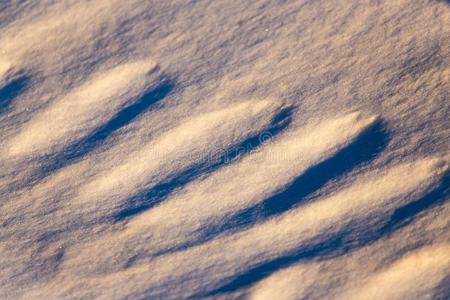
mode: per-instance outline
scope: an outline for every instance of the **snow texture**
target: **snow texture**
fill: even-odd
[[[449,194],[450,132],[450,2],[432,0],[352,0],[162,1],[17,0],[0,2],[0,299],[450,299],[450,198]]]

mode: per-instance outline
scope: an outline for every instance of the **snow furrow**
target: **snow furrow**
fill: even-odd
[[[253,267],[287,254],[302,247],[310,248],[333,238],[342,233],[351,223],[353,233],[364,232],[375,223],[385,223],[396,208],[401,206],[420,197],[426,190],[434,185],[448,169],[446,163],[437,159],[423,159],[418,161],[399,165],[382,172],[373,172],[356,181],[353,185],[328,198],[318,200],[310,204],[291,211],[279,217],[258,225],[251,229],[223,237],[203,245],[150,261],[148,266],[152,273],[160,274],[158,278],[153,280],[156,290],[160,282],[169,282],[180,280],[191,280],[192,286],[196,286],[197,292],[222,284],[234,276],[252,269]],[[165,293],[181,293],[185,291],[174,289]],[[195,285],[196,279],[200,282],[205,282],[205,285]],[[208,277],[207,281],[198,279]]]
[[[119,206],[130,197],[144,190],[150,189],[163,180],[175,175],[190,167],[202,162],[206,163],[218,153],[239,143],[263,130],[271,124],[272,120],[282,107],[279,102],[268,100],[244,102],[211,112],[202,114],[183,121],[181,125],[169,130],[157,138],[141,146],[138,151],[130,153],[121,163],[105,173],[101,173],[92,178],[89,182],[79,188],[79,193],[69,205],[80,205],[91,211],[101,213]]]
[[[376,222],[377,226],[382,226],[396,209],[419,198],[437,183],[448,170],[448,166],[444,161],[434,158],[425,158],[417,161],[404,163],[382,171],[372,171],[357,180],[350,186],[333,195],[292,210],[282,215],[243,231],[218,238],[205,244],[137,263],[124,270],[101,275],[101,270],[109,269],[110,265],[98,266],[98,259],[105,255],[105,247],[89,247],[87,253],[80,253],[80,249],[76,247],[66,254],[65,260],[61,268],[62,272],[55,290],[38,289],[30,293],[34,296],[60,296],[70,291],[76,290],[82,294],[81,286],[96,286],[98,291],[105,291],[114,286],[120,285],[134,278],[140,278],[133,285],[122,289],[115,297],[121,297],[145,295],[149,297],[162,297],[169,299],[184,297],[206,295],[242,274],[248,273],[257,266],[274,260],[302,248],[308,249],[332,239],[346,230],[351,223],[353,233],[364,232]],[[442,259],[436,258],[422,268],[427,271],[438,265],[442,267]],[[109,239],[109,248],[125,247],[120,241]],[[131,242],[125,246],[130,251],[144,245]],[[95,272],[86,278],[86,272],[93,264]],[[118,255],[113,258],[119,265],[125,257]],[[446,252],[444,248],[435,252],[443,257]],[[171,289],[164,288],[169,284]],[[186,291],[185,286],[191,287]]]
[[[156,68],[156,64],[150,61],[139,61],[118,66],[107,71],[96,75],[81,86],[72,91],[64,97],[56,101],[35,116],[22,128],[21,132],[6,143],[6,157],[21,157],[31,155],[43,155],[64,147],[88,134],[111,118],[122,108],[131,101],[144,93],[151,74]]]
[[[262,146],[260,150],[249,154],[241,160],[220,169],[207,178],[193,182],[161,204],[133,218],[127,225],[126,230],[104,240],[100,239],[94,242],[95,248],[104,249],[102,258],[97,263],[122,255],[124,263],[132,256],[140,258],[157,254],[196,241],[210,226],[219,224],[226,217],[258,203],[284,187],[305,170],[325,159],[353,141],[360,133],[376,122],[376,117],[365,118],[359,113],[351,113],[320,124],[312,124],[284,135]],[[100,190],[101,183],[92,183],[93,189],[82,188],[86,193],[85,198]],[[147,241],[131,251],[125,246],[137,238]],[[128,171],[125,178],[131,182],[122,185],[129,187],[137,181]],[[107,177],[103,180],[107,184],[111,184],[112,180]],[[111,206],[111,193],[101,192],[110,195],[108,202]],[[122,169],[133,170],[129,164]],[[155,170],[165,169],[158,165]],[[109,247],[116,243],[121,246]],[[111,176],[118,178],[112,171]],[[140,176],[145,178],[150,175]],[[156,145],[151,149],[157,149]]]
[[[333,299],[420,299],[429,298],[430,294],[450,273],[450,259],[448,254],[450,250],[450,245],[443,243],[425,246],[411,251],[388,265],[381,268],[368,261],[363,270],[357,270],[357,274],[353,274],[344,268],[335,279],[325,283],[327,276],[342,264],[349,266],[354,262],[366,260],[367,252],[374,252],[368,246],[363,249],[346,257],[345,256],[319,262],[301,263],[291,267],[280,270],[257,284],[251,289],[248,298],[256,300],[277,298],[283,300],[290,300],[299,299],[299,295],[303,295],[300,299],[320,299],[321,285],[328,285],[330,294],[334,295]],[[339,278],[346,278],[347,285],[339,284]],[[383,258],[377,258],[373,260],[378,262]],[[376,257],[376,253],[372,253],[371,257]],[[393,244],[399,241],[395,238]]]
[[[223,218],[256,204],[281,189],[309,168],[331,156],[354,139],[362,132],[376,121],[375,117],[365,118],[358,113],[353,113],[317,125],[307,126],[274,140],[258,151],[249,155],[235,164],[223,169],[204,180],[193,183],[161,205],[137,217],[128,224],[128,230],[134,234],[148,231],[158,240],[163,240],[167,243],[171,243],[172,237],[174,246],[178,243],[192,239],[195,234],[199,234],[209,226],[216,222],[221,222]]]
[[[450,155],[448,110],[450,1],[370,0],[362,1],[263,0],[249,1],[184,1],[0,0],[0,299],[412,299],[448,299],[450,294]]]

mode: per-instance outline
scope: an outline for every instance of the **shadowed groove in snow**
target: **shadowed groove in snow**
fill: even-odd
[[[42,178],[46,177],[52,172],[61,168],[69,164],[73,161],[87,154],[99,146],[111,135],[121,128],[129,124],[138,117],[145,112],[156,105],[160,101],[166,97],[174,88],[175,84],[174,80],[167,78],[161,78],[157,87],[153,86],[133,103],[125,107],[106,123],[86,137],[71,145],[58,154],[48,156],[45,160],[44,165],[39,172],[38,176]]]
[[[163,255],[171,252],[180,251],[206,242],[224,233],[233,231],[234,232],[282,213],[301,203],[306,201],[310,195],[317,191],[330,181],[336,179],[362,164],[370,161],[385,149],[390,139],[385,123],[380,119],[360,133],[352,142],[329,158],[308,169],[290,184],[287,188],[258,204],[228,217],[227,217],[218,224],[209,224],[207,228],[202,228],[200,237],[173,248],[157,253],[157,255]]]
[[[320,236],[304,244],[295,251],[289,254],[255,266],[241,274],[231,278],[229,282],[209,292],[197,296],[202,297],[219,295],[219,294],[232,292],[251,285],[279,270],[308,259],[328,259],[349,253],[365,246],[393,233],[401,227],[405,226],[415,216],[422,211],[446,201],[449,196],[450,173],[447,172],[438,185],[431,189],[422,197],[395,210],[391,216],[380,216],[388,219],[384,226],[376,224],[380,222],[370,223],[369,225],[359,222],[351,223],[338,233],[331,236]],[[439,293],[447,292],[444,290]]]
[[[384,123],[380,120],[364,131],[357,137],[355,141],[339,151],[335,155],[316,165],[310,168],[291,183],[287,188],[253,207],[245,210],[225,221],[217,227],[208,228],[202,240],[208,240],[220,233],[230,230],[236,230],[282,213],[299,204],[305,201],[307,197],[323,187],[326,183],[338,178],[348,172],[360,165],[373,159],[386,148],[389,141],[389,136]]]
[[[314,243],[314,240],[307,246],[300,249],[288,255],[280,257],[271,261],[258,265],[235,277],[231,278],[229,282],[222,286],[209,292],[194,296],[193,298],[200,297],[209,297],[236,291],[241,288],[250,286],[251,285],[270,275],[278,270],[289,266],[305,259],[321,257],[332,258],[346,253],[349,249],[342,246],[342,241],[338,236],[324,242]]]
[[[0,88],[0,113],[1,113],[7,110],[14,99],[15,98],[24,90],[28,83],[30,79],[28,76],[25,75],[15,79],[11,82],[5,85],[4,87]]]
[[[447,171],[443,177],[441,182],[438,188],[432,191],[432,192],[421,198],[395,210],[390,220],[386,225],[384,230],[389,231],[393,228],[397,228],[402,227],[406,225],[412,221],[414,216],[423,211],[429,208],[440,204],[444,202],[450,198],[450,171]]]
[[[188,183],[203,175],[210,173],[218,169],[222,166],[235,161],[252,151],[256,149],[284,130],[290,124],[293,111],[293,108],[289,107],[280,111],[273,119],[269,127],[258,134],[251,137],[239,144],[234,146],[227,150],[218,150],[213,153],[209,153],[206,157],[206,161],[191,167],[165,182],[159,184],[146,192],[133,196],[128,202],[127,206],[114,217],[115,221],[119,221],[133,216],[151,208],[165,199],[175,190],[184,186]]]
[[[437,300],[445,300],[450,299],[450,275],[449,275],[445,277],[441,282],[434,290],[432,299]]]

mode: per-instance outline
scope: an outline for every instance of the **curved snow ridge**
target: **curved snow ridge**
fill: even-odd
[[[258,203],[284,187],[305,170],[325,159],[352,141],[366,129],[376,122],[377,118],[373,116],[366,117],[357,112],[332,119],[327,122],[311,124],[283,135],[263,145],[258,151],[252,152],[240,160],[221,168],[205,178],[192,182],[159,205],[133,218],[128,222],[126,230],[104,238],[96,240],[91,248],[101,249],[102,257],[90,266],[101,264],[107,265],[108,260],[119,257],[125,263],[133,257],[140,258],[156,255],[168,249],[173,249],[188,243],[196,243],[200,236],[213,225],[217,225],[226,217]],[[115,169],[110,173],[111,177],[102,177],[106,184],[112,184],[112,178],[123,180],[117,186],[130,188],[137,180],[151,177],[150,173],[135,175],[129,171],[134,169],[132,164],[142,166],[143,162],[137,160],[120,168],[116,175]],[[82,187],[83,198],[88,199],[103,185],[97,181],[92,181],[92,188]],[[140,239],[147,241],[134,249],[129,249],[129,245]],[[112,206],[112,188],[107,192],[101,192],[110,196],[106,205]],[[162,167],[156,159],[154,170],[167,170]],[[75,251],[81,255],[92,255],[81,249]],[[210,116],[211,120],[215,120],[220,124],[224,122],[219,118]],[[182,136],[186,126],[185,124],[177,134]],[[185,150],[196,151],[197,147],[190,147]],[[149,149],[154,150],[161,146],[155,145]],[[218,132],[213,129],[213,134],[217,137]],[[178,149],[171,141],[171,147]],[[200,144],[205,147],[205,140]],[[229,112],[233,117],[237,114]],[[117,247],[110,247],[113,243]],[[240,104],[237,108],[243,108]],[[169,157],[171,161],[176,161]]]
[[[369,219],[375,214],[388,216],[396,208],[418,198],[437,183],[448,170],[447,162],[434,158],[426,158],[413,162],[408,162],[394,166],[382,171],[372,171],[357,180],[353,185],[341,190],[338,194],[321,199],[243,231],[231,234],[192,248],[143,261],[119,271],[106,274],[98,273],[111,265],[106,265],[101,268],[95,267],[96,272],[87,276],[86,269],[104,255],[104,248],[90,247],[86,250],[90,255],[77,255],[68,253],[52,288],[38,288],[29,292],[42,296],[46,295],[55,297],[76,291],[81,296],[89,290],[90,295],[105,296],[111,289],[115,298],[132,297],[175,299],[205,296],[236,278],[263,264],[271,262],[298,249],[311,247],[311,243],[322,243],[334,237],[343,228],[350,224],[355,225],[355,230],[364,231],[366,226],[372,226]],[[428,290],[442,278],[448,268],[448,246],[428,249],[407,257],[374,275],[369,281],[365,282],[360,297],[366,288],[375,290],[374,297],[378,296],[375,287],[381,285],[387,288],[393,284],[400,284],[399,295],[409,296],[408,291],[421,289],[420,284],[424,277],[414,271],[414,264],[419,270],[431,275],[431,284],[426,283],[422,288]],[[283,288],[284,282],[265,288],[264,281],[253,290],[253,297],[259,299],[278,287]],[[131,241],[124,247],[128,250],[140,247],[142,240]],[[114,260],[117,265],[125,258],[115,255]],[[108,247],[124,246],[117,243],[111,242]],[[80,268],[85,268],[81,274],[77,272]],[[390,292],[391,297],[398,296]],[[119,291],[116,286],[123,286]],[[131,281],[133,285],[124,284]],[[411,286],[419,281],[419,285]]]
[[[110,170],[97,174],[87,183],[76,188],[80,192],[62,209],[76,219],[85,218],[93,219],[97,217],[101,219],[122,207],[130,198],[141,190],[147,190],[186,169],[204,162],[208,164],[209,154],[215,154],[216,150],[228,149],[247,140],[272,125],[277,116],[285,110],[281,102],[271,100],[259,100],[242,102],[214,111],[204,113],[182,121],[181,125],[174,127],[155,139],[141,146],[138,151],[129,153],[127,158],[123,159],[122,163]],[[93,267],[114,256],[114,252],[120,252],[129,246],[124,245],[130,240],[120,240],[125,233],[121,232],[101,237],[93,242],[94,248],[98,249],[102,248],[103,253],[101,257],[87,267]],[[90,255],[86,250],[86,245],[80,243],[73,252],[78,256]],[[110,247],[111,243],[116,243],[116,247]],[[128,252],[129,257],[134,250]],[[125,263],[128,258],[123,258]]]
[[[124,106],[144,92],[149,80],[149,75],[158,68],[153,61],[137,61],[117,66],[107,71],[96,74],[81,86],[75,89],[40,112],[29,121],[20,132],[7,143],[7,157],[21,157],[34,154],[41,155],[53,150],[62,148],[86,135],[107,121]]]
[[[365,299],[369,300],[374,299],[386,300],[391,299],[420,299],[431,298],[430,292],[440,284],[446,277],[450,276],[450,244],[444,244],[425,247],[416,250],[393,262],[393,263],[372,275],[357,287],[347,289],[344,294],[338,296],[336,299]]]
[[[211,222],[219,222],[225,217],[254,205],[258,203],[286,186],[299,175],[312,166],[331,156],[346,145],[350,143],[362,132],[377,121],[375,116],[363,117],[361,113],[356,112],[317,124],[311,124],[286,134],[267,143],[258,151],[251,153],[240,161],[221,169],[205,179],[192,183],[162,204],[149,211],[138,216],[128,224],[128,231],[134,233],[151,230],[154,236],[159,235],[165,242],[169,242],[171,237],[179,242],[188,239],[192,239],[194,233],[199,234],[202,228],[208,228]]]
[[[320,272],[321,265],[317,263],[313,263],[309,264],[302,264],[293,266],[280,270],[257,283],[248,293],[248,299],[257,300],[269,299],[290,300],[294,300],[299,299],[299,295],[305,296],[308,295],[308,290],[313,287]],[[305,297],[301,297],[300,299],[305,299]]]
[[[450,244],[439,244],[432,246],[426,246],[408,253],[377,272],[371,273],[367,276],[363,276],[347,283],[339,288],[340,292],[333,293],[335,299],[425,299],[450,273]],[[293,266],[279,271],[260,281],[250,290],[248,298],[253,300],[268,299],[293,300],[299,299],[299,294],[306,298],[310,289],[317,289],[316,284],[318,280],[325,280],[320,273],[324,266],[319,263],[307,263]]]
[[[435,158],[426,158],[418,161],[400,164],[382,172],[372,172],[357,181],[351,186],[330,197],[321,199],[246,230],[222,237],[202,245],[154,259],[148,262],[148,286],[157,290],[169,281],[175,281],[193,280],[190,283],[192,295],[218,287],[228,280],[257,266],[273,260],[303,247],[310,248],[333,239],[351,224],[354,231],[366,231],[368,226],[372,226],[372,218],[379,216],[385,222],[395,209],[420,197],[442,177],[448,169],[447,163]],[[174,296],[183,294],[185,290],[173,288],[165,291],[160,295],[155,292],[154,296]],[[159,275],[158,279],[152,279],[150,273]],[[197,262],[194,266],[191,261]]]
[[[78,205],[85,204],[96,211],[102,208],[109,210],[120,202],[145,189],[149,189],[164,180],[181,172],[186,168],[194,166],[199,163],[207,161],[219,151],[229,148],[243,141],[268,127],[276,115],[282,108],[282,104],[276,101],[267,100],[241,102],[219,110],[198,115],[183,121],[182,124],[165,132],[161,136],[142,145],[139,150],[128,154],[121,163],[112,169],[93,177],[91,181],[80,187],[78,196],[72,201],[71,205]]]

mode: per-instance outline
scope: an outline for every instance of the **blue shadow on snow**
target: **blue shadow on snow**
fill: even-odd
[[[106,139],[119,129],[129,124],[138,117],[167,96],[174,89],[174,81],[167,79],[162,79],[160,83],[155,87],[151,88],[133,103],[119,111],[113,118],[86,137],[74,143],[59,153],[50,156],[45,160],[49,163],[42,168],[39,175],[42,177],[46,177],[49,173],[68,165],[71,161],[75,160],[87,154],[103,143]]]
[[[230,230],[236,230],[256,223],[289,210],[289,209],[306,201],[308,196],[312,194],[321,188],[327,183],[334,179],[336,179],[360,165],[373,159],[386,148],[389,140],[389,136],[383,122],[379,121],[367,129],[358,136],[355,141],[343,148],[330,158],[310,168],[291,183],[287,188],[280,192],[265,200],[261,203],[249,208],[230,218],[218,226],[209,228],[205,234],[202,240],[207,240],[215,236],[220,233]]]
[[[438,185],[433,188],[422,197],[403,206],[394,211],[384,226],[370,225],[360,223],[356,224],[351,224],[337,234],[331,237],[317,238],[317,241],[312,240],[308,246],[304,246],[286,255],[268,262],[256,265],[250,270],[231,278],[229,282],[214,290],[206,293],[207,296],[213,296],[225,293],[236,291],[241,288],[251,285],[279,270],[304,260],[311,259],[327,259],[345,254],[351,251],[356,250],[385,236],[388,236],[400,228],[408,224],[421,212],[432,207],[443,204],[450,197],[450,172],[447,172],[443,177]],[[365,230],[360,228],[361,226],[372,227]]]
[[[7,110],[14,99],[16,97],[24,90],[27,85],[29,81],[29,77],[27,76],[22,76],[18,78],[7,84],[2,88],[0,90],[0,113],[5,111]]]
[[[274,137],[283,131],[290,123],[293,109],[289,107],[280,111],[274,118],[268,128],[256,135],[250,137],[241,143],[232,147],[225,151],[218,151],[218,153],[212,153],[208,160],[195,165],[185,170],[175,177],[169,179],[165,182],[161,183],[147,191],[134,196],[128,202],[125,208],[114,217],[115,221],[120,221],[133,216],[151,208],[155,205],[163,201],[173,191],[182,187],[194,179],[212,172],[223,166],[240,158],[249,152],[258,148],[267,141],[267,137]]]

